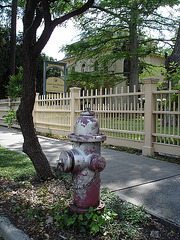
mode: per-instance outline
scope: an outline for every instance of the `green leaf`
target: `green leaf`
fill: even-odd
[[[76,220],[77,219],[71,218],[69,218],[67,222],[67,226],[69,226],[73,225]]]
[[[83,215],[81,213],[78,218],[79,221],[83,221]]]
[[[85,214],[85,215],[88,220],[91,219],[94,214],[93,212],[89,212]]]
[[[90,233],[93,234],[98,233],[100,229],[98,225],[94,223],[92,223]]]

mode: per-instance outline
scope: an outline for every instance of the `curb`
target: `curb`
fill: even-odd
[[[8,218],[4,216],[0,216],[0,234],[4,239],[5,240],[30,240],[30,238],[21,230],[17,228],[10,222]]]
[[[167,227],[171,228],[174,231],[180,234],[180,224],[178,224],[178,223],[166,218],[161,216],[154,211],[153,211],[150,209],[146,207],[144,207],[144,211],[148,214],[151,215],[154,220],[156,219],[157,220],[162,224]],[[122,201],[131,203],[136,206],[142,206],[144,205],[139,205],[136,203],[135,203],[123,196],[119,196],[114,190],[113,193],[115,193]]]
[[[169,227],[173,230],[178,233],[180,233],[180,225],[170,220],[166,219],[162,217],[157,214],[156,214],[153,212],[149,210],[145,209],[145,211],[149,214],[155,219],[156,219],[162,224],[165,226]]]
[[[4,239],[5,240],[30,240],[29,236],[26,234],[21,230],[17,228],[10,222],[8,218],[4,216],[0,216],[0,237],[1,235]],[[156,219],[162,224],[173,229],[175,231],[180,233],[180,226],[175,223],[161,217],[151,212],[152,211],[144,210],[154,218]]]

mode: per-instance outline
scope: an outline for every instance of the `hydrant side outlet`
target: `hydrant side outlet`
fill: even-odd
[[[64,172],[67,173],[72,171],[74,163],[74,158],[72,153],[70,152],[72,151],[64,151],[62,152],[61,152],[58,163],[57,167],[59,170]]]
[[[104,208],[104,204],[100,203],[100,172],[104,170],[106,163],[105,159],[101,155],[101,142],[105,141],[106,137],[104,134],[99,134],[99,125],[98,121],[94,116],[94,111],[86,110],[81,112],[81,116],[76,122],[75,129],[75,133],[70,134],[68,137],[73,143],[74,142],[72,151],[63,151],[60,155],[60,159],[58,163],[58,169],[65,172],[71,172],[73,177],[74,187],[74,197],[73,204],[69,206],[71,210],[76,212],[80,214],[84,214],[88,211],[89,207],[99,207],[99,211]]]
[[[92,155],[90,161],[90,166],[92,170],[100,172],[103,171],[106,165],[105,159],[101,156],[97,155]]]

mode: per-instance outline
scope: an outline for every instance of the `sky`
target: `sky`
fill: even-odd
[[[44,52],[47,56],[52,57],[56,60],[60,60],[64,58],[64,53],[60,52],[59,51],[60,47],[64,46],[63,45],[72,43],[78,40],[77,39],[76,35],[77,37],[80,32],[73,26],[73,23],[70,19],[68,22],[67,20],[66,26],[60,27],[56,27],[51,36],[51,37],[45,47],[42,51],[43,54]],[[17,31],[22,31],[23,27],[22,21],[19,19],[17,22]],[[42,31],[42,28],[39,30]]]
[[[66,28],[65,26],[61,27],[56,27],[51,36],[51,37],[45,47],[42,51],[43,54],[44,52],[47,56],[52,57],[56,60],[58,60],[58,61],[64,58],[64,54],[63,52],[59,52],[60,47],[64,46],[63,45],[72,43],[77,41],[78,39],[78,37],[77,37],[80,32],[73,26],[73,22],[70,20],[69,19],[66,23]],[[166,16],[170,14],[176,14],[178,13],[172,12],[172,9],[167,7],[166,8],[162,7],[164,8],[160,8],[160,12],[165,14],[164,15]],[[17,22],[17,31],[22,31],[23,27],[22,21],[20,18]],[[40,29],[40,33],[42,30],[42,26]],[[172,33],[173,35],[175,34],[173,33]],[[165,33],[168,34],[170,33]]]
[[[73,43],[73,42],[77,41],[77,36],[79,32],[73,25],[72,21],[69,20],[65,27],[56,27],[51,36],[51,37],[45,47],[42,52],[49,56],[54,58],[55,59],[60,60],[64,58],[64,53],[60,52],[59,53],[59,48],[64,45],[67,44]]]

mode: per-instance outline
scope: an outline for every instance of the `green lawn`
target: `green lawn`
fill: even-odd
[[[96,235],[100,236],[100,239],[120,239],[122,235],[126,239],[137,239],[140,235],[142,240],[152,221],[151,217],[146,213],[142,207],[137,207],[132,204],[124,202],[116,195],[108,192],[106,189],[102,189],[101,194],[101,198],[106,205],[106,210],[102,213],[98,211],[98,215],[92,207],[85,216],[69,212],[67,210],[68,203],[72,201],[72,189],[64,189],[64,183],[59,179],[46,181],[46,182],[31,181],[29,177],[36,175],[33,165],[26,155],[0,147],[0,176],[2,187],[0,198],[4,203],[3,207],[8,209],[16,220],[18,226],[24,226],[28,234],[33,234],[33,238],[38,236],[40,228],[43,235],[44,234],[42,239],[46,239],[47,231],[52,240],[55,233],[56,238],[61,230],[62,232],[65,227],[66,233],[74,239],[74,234],[87,239],[96,239]],[[49,217],[54,220],[53,221],[50,226],[46,222]],[[29,224],[33,224],[31,228],[29,228]],[[35,230],[31,231],[31,230],[35,226]],[[37,200],[32,202],[32,199],[36,199]]]
[[[8,178],[12,178],[17,179],[15,178],[22,179],[28,177],[30,177],[36,174],[35,170],[32,163],[28,157],[24,154],[13,151],[10,150],[0,146],[0,176]]]
[[[103,131],[107,136],[124,138],[128,139],[139,140],[143,140],[144,136],[137,133],[133,134],[123,132],[123,131],[144,132],[144,117],[143,115],[140,119],[140,116],[136,117],[137,116],[128,117],[126,114],[124,115],[119,116],[115,114],[107,115],[106,118],[100,117],[99,116],[100,128],[105,129],[108,131],[104,130]],[[162,118],[160,119],[159,117],[158,122],[157,133],[164,134],[172,135],[176,135],[179,136],[177,124],[173,125],[174,124],[168,124],[165,126],[162,122]],[[158,142],[174,144],[176,145],[177,143],[177,139],[161,137],[162,138],[158,137],[157,140]]]

